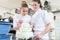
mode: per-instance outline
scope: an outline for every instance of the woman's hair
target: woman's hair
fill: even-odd
[[[31,0],[38,3],[39,5],[40,3],[40,8],[42,8],[42,5],[40,0]]]
[[[28,7],[27,3],[25,2],[27,1],[22,1],[21,7]]]

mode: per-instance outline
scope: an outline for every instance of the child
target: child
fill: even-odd
[[[33,36],[32,27],[30,26],[31,16],[28,15],[28,5],[26,3],[25,4],[22,4],[21,9],[20,9],[20,12],[22,14],[16,15],[14,17],[13,25],[16,30],[16,40],[22,40],[22,39],[25,39],[26,40],[26,37],[28,40],[32,40],[32,36]],[[28,28],[29,28],[29,29]],[[27,30],[28,29],[28,30]]]

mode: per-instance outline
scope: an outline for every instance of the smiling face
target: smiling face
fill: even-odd
[[[35,11],[40,8],[40,4],[37,2],[33,1],[33,8]]]
[[[28,14],[28,7],[22,7],[20,11],[22,15],[24,15]]]

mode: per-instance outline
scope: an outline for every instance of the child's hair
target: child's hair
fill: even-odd
[[[28,7],[27,3],[24,1],[23,2],[21,5],[21,7]]]
[[[39,5],[40,3],[40,8],[42,8],[42,5],[40,0],[31,0],[38,3]]]

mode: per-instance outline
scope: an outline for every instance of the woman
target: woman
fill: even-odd
[[[33,27],[35,39],[33,40],[49,40],[48,33],[50,30],[51,29],[52,29],[51,23],[52,23],[51,17],[50,19],[48,12],[47,14],[47,11],[43,10],[42,9],[41,3],[40,0],[32,0],[33,4],[33,6],[35,13],[32,17],[32,22],[31,23]]]
[[[27,4],[23,4],[21,5],[20,12],[21,14],[17,15],[14,16],[14,21],[13,21],[13,25],[15,30],[16,29],[17,32],[16,32],[16,40],[23,40],[23,39],[26,40],[26,36],[29,36],[29,38],[27,37],[28,38],[28,40],[32,40],[32,38],[30,38],[33,35],[32,31],[29,31],[27,32],[27,30],[28,28],[26,28],[26,26],[23,25],[26,25],[26,24],[29,25],[31,23],[31,16],[28,15],[28,5]],[[29,33],[32,33],[32,35],[29,34]],[[26,28],[26,30],[24,30]],[[25,34],[27,34],[25,35]],[[31,27],[31,26],[30,26]],[[23,29],[22,29],[23,28]],[[29,35],[28,34],[29,34]]]

